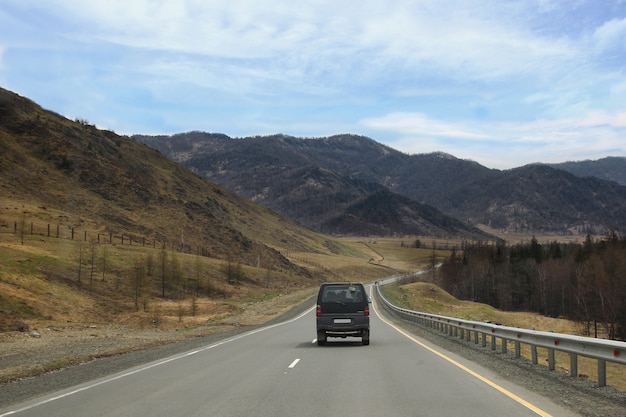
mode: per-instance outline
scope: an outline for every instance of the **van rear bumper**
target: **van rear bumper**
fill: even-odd
[[[369,317],[363,316],[352,316],[348,317],[344,316],[322,316],[317,318],[317,332],[323,332],[329,336],[338,335],[336,336],[358,335],[362,335],[364,331],[369,331]],[[344,322],[349,319],[349,324]]]

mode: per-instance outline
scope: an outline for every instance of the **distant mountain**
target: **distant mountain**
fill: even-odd
[[[596,160],[573,161],[556,164],[549,164],[551,167],[564,170],[580,177],[589,177],[591,176],[610,181],[618,182],[618,184],[626,186],[626,157],[607,157],[602,159]]]
[[[513,228],[517,230],[546,231],[565,233],[569,231],[581,233],[592,231],[602,234],[606,227],[626,232],[626,187],[592,177],[578,177],[567,172],[542,165],[530,165],[505,171],[496,177],[484,179],[473,187],[468,187],[465,198],[460,198],[453,212],[465,214],[475,222],[487,224],[495,228]]]
[[[407,155],[365,137],[353,135],[340,135],[316,139],[304,139],[281,135],[233,139],[221,134],[192,132],[170,136],[134,136],[138,139],[201,175],[243,196],[287,215],[313,228],[331,233],[348,233],[360,225],[362,231],[385,234],[408,230],[429,217],[414,210],[412,216],[400,216],[403,221],[392,226],[392,218],[384,228],[379,220],[368,217],[369,212],[356,210],[384,189],[409,199],[412,203],[387,195],[394,207],[386,207],[391,212],[401,212],[400,207],[420,203],[422,208],[435,207],[446,215],[456,218],[465,227],[484,224],[501,230],[560,233],[604,233],[606,228],[626,232],[626,187],[598,178],[577,176],[546,165],[535,164],[504,171],[487,168],[475,162],[462,160],[443,153]],[[619,169],[612,175],[608,162],[619,168],[621,159],[608,158],[603,162],[605,177],[620,178]],[[444,225],[434,224],[435,229],[448,230],[447,218]]]
[[[437,230],[445,230],[449,233],[459,232],[459,227],[469,227],[465,233],[476,233],[474,227],[483,224],[502,230],[538,233],[604,233],[606,228],[626,232],[626,187],[603,179],[579,177],[545,165],[532,165],[505,171],[490,169],[472,161],[462,160],[443,153],[407,155],[365,137],[353,135],[338,135],[325,138],[305,139],[281,135],[236,139],[220,134],[191,132],[168,136],[134,136],[139,140],[204,177],[313,228],[331,233],[348,233],[357,229],[385,234],[416,230],[417,225],[431,224]],[[424,212],[436,208],[442,212],[440,216],[430,217]],[[449,215],[459,220],[454,229],[450,229]],[[374,215],[363,207],[378,207],[378,214]],[[380,200],[383,195],[390,200],[383,204]]]
[[[387,172],[400,169],[407,163],[403,154],[367,138],[349,135],[318,139],[302,139],[281,135],[243,139],[231,139],[226,136],[197,132],[170,137],[135,136],[136,139],[154,148],[197,173],[241,195],[324,233],[353,235],[430,234],[434,236],[460,236],[479,239],[495,239],[472,226],[453,219],[431,206],[394,195],[387,186],[396,180]],[[384,209],[404,213],[392,223],[384,224],[379,221],[387,214],[375,212],[384,208],[373,195],[385,190],[390,198]],[[365,211],[356,208],[365,206],[370,208]],[[381,182],[381,176],[387,179],[387,183]]]

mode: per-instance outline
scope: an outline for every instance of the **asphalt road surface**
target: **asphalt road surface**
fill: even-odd
[[[0,417],[9,416],[149,416],[274,417],[289,416],[308,417],[353,415],[358,416],[499,416],[514,417],[541,416],[575,416],[546,398],[538,396],[448,352],[395,328],[378,316],[377,309],[372,308],[370,346],[363,346],[358,338],[330,339],[326,346],[317,346],[315,339],[315,318],[313,309],[290,321],[262,328],[185,353],[131,369],[4,409],[0,405]]]

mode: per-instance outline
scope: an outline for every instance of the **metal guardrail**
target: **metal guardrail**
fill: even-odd
[[[606,386],[606,363],[611,362],[626,365],[626,343],[617,341],[562,334],[551,332],[522,329],[486,322],[479,322],[409,310],[394,305],[385,298],[380,289],[380,282],[375,285],[377,295],[387,309],[393,312],[402,319],[441,333],[469,341],[473,341],[477,346],[480,342],[485,348],[489,339],[491,350],[496,350],[499,338],[501,351],[507,354],[508,342],[513,342],[515,347],[515,357],[519,358],[521,354],[521,345],[526,344],[530,346],[533,365],[538,363],[537,348],[546,348],[548,353],[548,368],[553,371],[556,366],[555,351],[567,352],[570,356],[570,376],[578,377],[578,357],[582,356],[597,360],[598,380],[598,387]]]

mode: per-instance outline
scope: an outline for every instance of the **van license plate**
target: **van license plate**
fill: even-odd
[[[351,319],[347,318],[348,319],[334,319],[334,323],[337,324],[347,324],[351,323]]]

